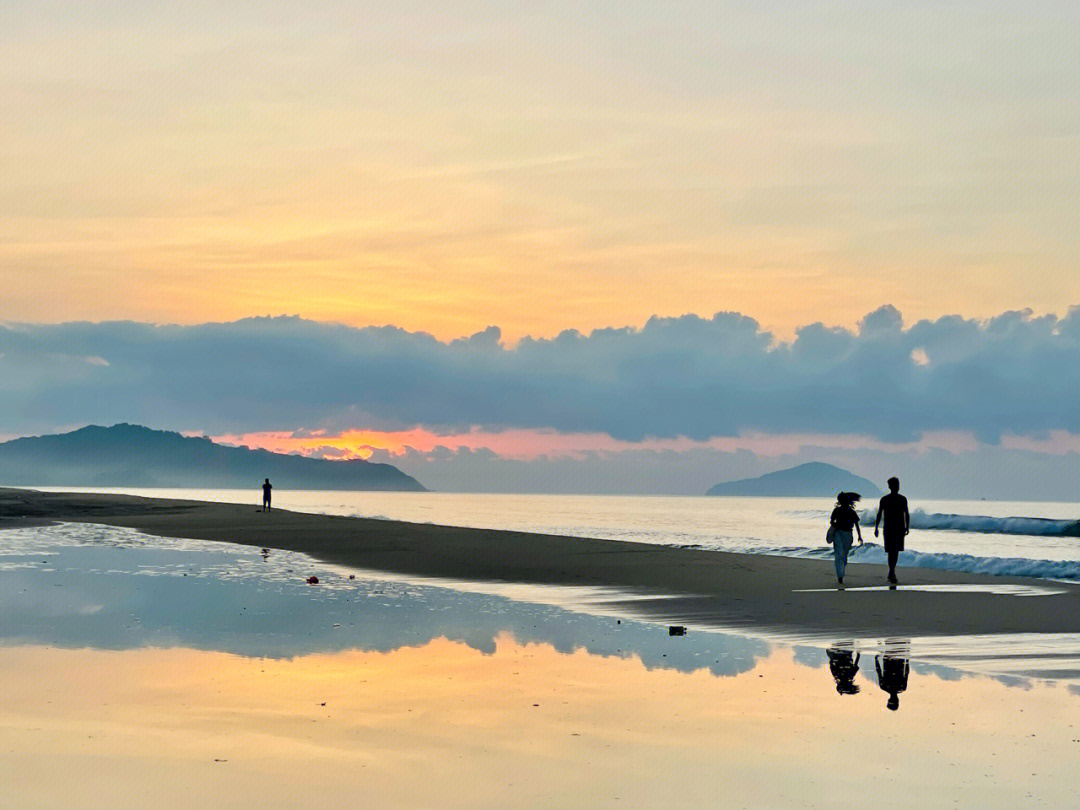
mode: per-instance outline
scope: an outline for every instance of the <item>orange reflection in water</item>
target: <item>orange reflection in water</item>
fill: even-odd
[[[4,807],[288,807],[331,802],[374,807],[684,807],[853,806],[873,797],[875,806],[905,807],[916,790],[922,806],[1019,807],[1036,798],[1052,806],[1068,805],[1080,746],[1074,742],[1080,698],[1059,687],[1011,688],[985,677],[950,680],[913,674],[899,713],[885,712],[885,695],[866,679],[859,695],[839,697],[826,667],[803,667],[783,648],[735,678],[646,668],[635,658],[601,658],[582,652],[564,655],[547,645],[522,645],[503,635],[493,656],[445,639],[384,654],[360,651],[273,661],[182,649],[114,651],[8,648],[0,658],[0,756]],[[863,657],[863,672],[873,672],[872,658]]]

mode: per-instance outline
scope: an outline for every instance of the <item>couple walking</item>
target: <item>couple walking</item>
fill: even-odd
[[[889,493],[881,498],[874,526],[875,537],[879,536],[879,526],[883,523],[885,549],[888,556],[889,573],[888,580],[892,585],[897,583],[895,569],[900,551],[904,550],[904,538],[908,534],[910,521],[907,499],[899,493],[899,480],[895,477],[888,479]],[[853,528],[858,538],[859,545],[863,544],[859,523],[860,517],[853,505],[861,498],[857,492],[840,492],[837,496],[837,503],[831,514],[827,542],[832,544],[837,578],[842,585],[849,553],[853,543]]]

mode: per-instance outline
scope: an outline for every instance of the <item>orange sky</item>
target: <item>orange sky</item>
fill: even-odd
[[[941,448],[956,452],[977,449],[978,443],[971,434],[946,432],[928,433],[916,443],[890,443],[859,435],[752,434],[738,437],[718,437],[702,442],[683,437],[674,439],[649,439],[639,442],[622,441],[601,433],[560,433],[555,431],[518,429],[499,432],[472,431],[458,434],[437,434],[421,427],[403,431],[352,430],[339,432],[284,431],[218,435],[211,438],[220,443],[266,449],[275,452],[322,456],[330,458],[369,458],[374,448],[400,454],[410,448],[427,453],[439,447],[474,450],[488,449],[505,458],[530,459],[540,457],[579,457],[586,453],[616,453],[635,449],[682,451],[707,448],[730,452],[746,450],[765,456],[791,454],[806,446],[844,449],[874,448],[896,452]],[[1080,439],[1060,432],[1042,441],[1005,437],[1003,445],[1048,452],[1080,451]]]
[[[363,11],[318,1],[268,14],[253,5],[199,2],[179,14],[167,7],[122,4],[108,14],[91,4],[12,8],[6,16],[0,95],[0,321],[125,320],[190,323],[287,313],[357,325],[393,324],[451,339],[498,324],[508,340],[600,326],[640,325],[650,316],[740,310],[784,336],[807,321],[847,325],[887,302],[912,319],[952,313],[982,317],[1020,306],[1059,314],[1080,300],[1080,233],[1075,220],[1078,165],[1064,157],[1076,151],[1076,27],[1061,9],[1019,6],[989,16],[959,4],[841,15],[806,3],[796,26],[777,8],[694,6],[674,20],[657,4],[592,9],[588,14],[514,5],[446,16],[437,4]]]

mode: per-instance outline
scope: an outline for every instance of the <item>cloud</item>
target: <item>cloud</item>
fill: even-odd
[[[69,425],[124,420],[177,429],[219,433],[275,430],[406,429],[417,426],[439,431],[528,429],[607,434],[623,441],[683,436],[698,440],[749,433],[857,434],[891,442],[915,440],[926,431],[967,431],[992,444],[1004,434],[1039,437],[1054,431],[1080,432],[1080,411],[1074,404],[1080,385],[1080,307],[1061,317],[1014,310],[984,321],[951,316],[904,326],[899,311],[887,306],[868,314],[853,331],[814,323],[799,328],[793,341],[782,341],[748,317],[736,313],[651,319],[641,328],[604,328],[585,334],[570,329],[550,339],[524,339],[514,346],[504,345],[495,326],[465,339],[447,341],[393,327],[356,328],[283,316],[187,326],[126,322],[5,325],[0,330],[0,424],[6,433],[46,431]]]

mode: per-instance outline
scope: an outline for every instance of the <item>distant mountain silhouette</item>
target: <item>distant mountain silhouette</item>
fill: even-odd
[[[833,497],[840,491],[854,491],[865,497],[876,497],[882,494],[880,489],[870,481],[841,468],[821,462],[811,462],[787,469],[752,478],[719,483],[708,490],[707,495],[773,496],[780,497]]]
[[[196,438],[129,424],[118,424],[111,427],[89,426],[68,433],[21,438],[0,444],[0,486],[72,486],[254,488],[268,476],[277,490],[306,489],[426,491],[419,482],[392,466],[359,460],[333,461],[216,444],[207,438]]]

